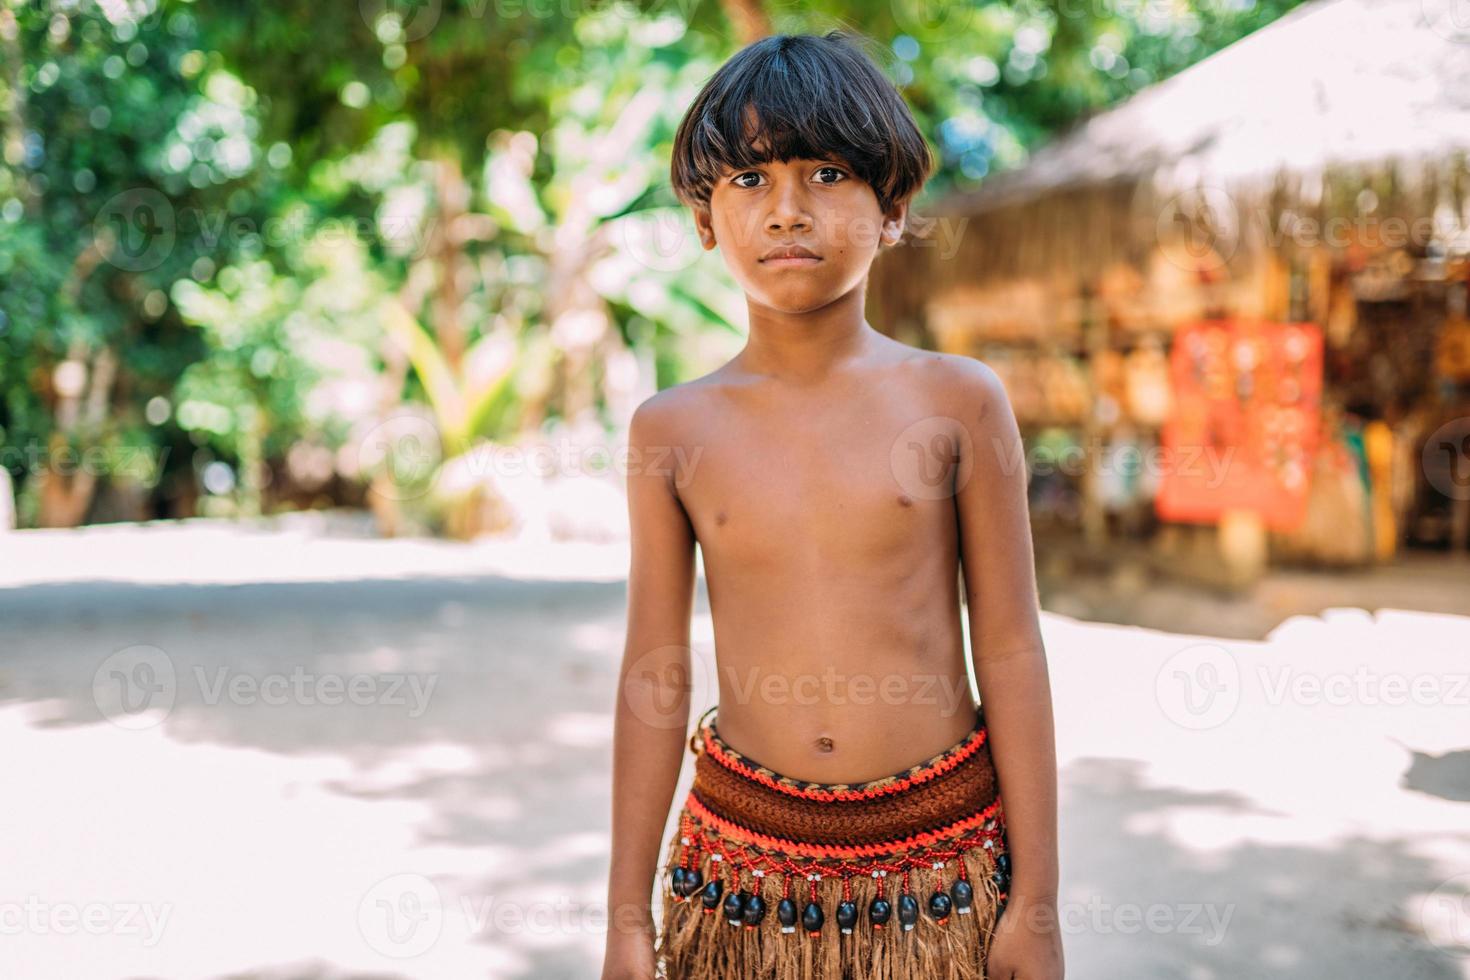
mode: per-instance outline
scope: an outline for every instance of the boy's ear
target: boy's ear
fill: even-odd
[[[887,246],[895,245],[901,239],[904,229],[907,215],[908,205],[907,200],[894,205],[885,213],[880,238],[881,244]]]
[[[717,245],[712,224],[712,215],[710,209],[706,207],[696,207],[692,210],[697,233],[700,239],[702,247],[706,250],[712,250]]]

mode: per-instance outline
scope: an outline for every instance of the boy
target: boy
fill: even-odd
[[[978,360],[915,349],[880,334],[863,317],[867,273],[878,249],[901,238],[909,200],[929,177],[930,155],[900,95],[845,31],[769,37],[741,50],[707,82],[677,131],[671,178],[707,249],[716,247],[747,295],[751,331],[743,351],[713,374],[662,391],[639,406],[630,425],[629,507],[632,532],[628,632],[615,717],[610,912],[603,978],[965,978],[1059,980],[1064,975],[1057,913],[1056,778],[1049,682],[1039,625],[1022,449],[1014,417],[998,376]],[[702,719],[687,744],[695,542],[702,548],[717,650],[718,724]],[[696,755],[693,785],[662,865],[660,843],[686,743]],[[968,687],[958,592],[963,569],[982,714]],[[663,909],[657,929],[649,896],[657,874]]]

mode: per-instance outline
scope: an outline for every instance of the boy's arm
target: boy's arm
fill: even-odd
[[[952,414],[963,423],[967,437],[959,452],[971,462],[957,471],[956,503],[974,666],[1003,803],[1012,862],[1011,899],[1043,904],[1055,903],[1058,891],[1056,751],[1049,677],[1039,620],[1039,607],[1027,497],[1028,474],[1019,429],[1002,381],[987,364],[966,358]]]
[[[651,897],[660,857],[662,837],[685,750],[690,712],[690,626],[694,593],[694,532],[675,491],[675,480],[687,474],[676,468],[671,406],[657,395],[640,405],[630,421],[627,485],[631,540],[626,637],[614,714],[608,952],[640,946],[645,954],[653,935]]]

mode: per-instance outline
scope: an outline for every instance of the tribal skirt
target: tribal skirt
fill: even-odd
[[[830,784],[797,780],[775,772],[732,749],[703,718],[689,743],[696,757],[693,785],[683,805],[659,880],[663,911],[655,947],[659,977],[669,980],[938,980],[984,980],[991,942],[1006,900],[1011,871],[1003,815],[983,717],[977,706],[975,726],[963,740],[902,772],[864,783]]]

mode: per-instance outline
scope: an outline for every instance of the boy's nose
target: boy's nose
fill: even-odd
[[[774,197],[772,208],[767,220],[768,229],[774,231],[800,228],[809,229],[811,225],[811,218],[805,196],[799,189],[789,188],[778,190]]]

